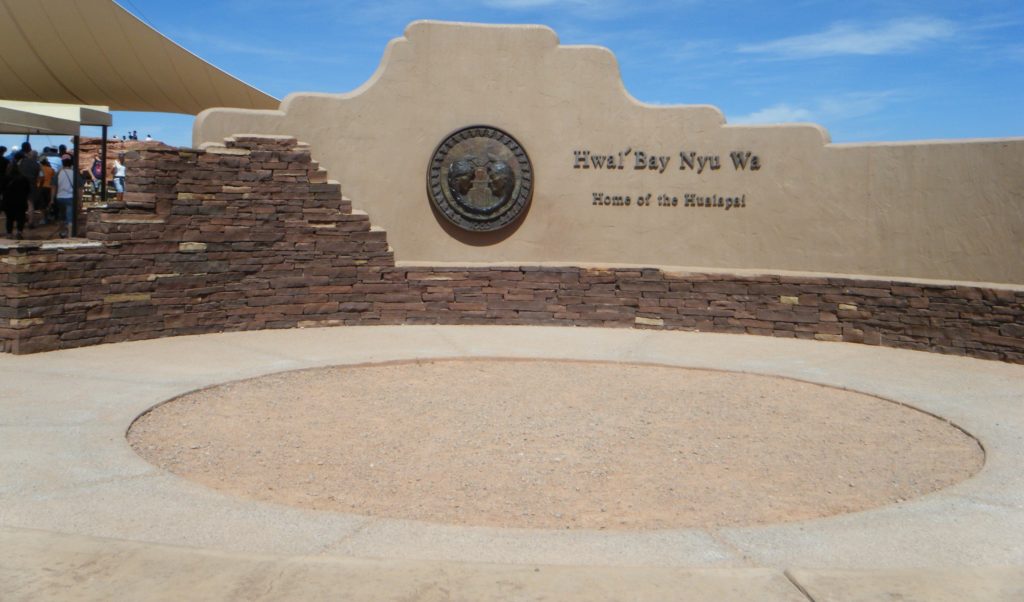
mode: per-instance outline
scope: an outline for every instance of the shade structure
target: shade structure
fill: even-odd
[[[78,135],[82,126],[110,126],[113,118],[106,107],[0,100],[0,134]]]
[[[80,127],[80,122],[57,118],[52,116],[13,109],[8,107],[0,106],[0,134],[76,135]]]
[[[179,46],[110,0],[0,0],[0,98],[24,101],[106,106],[113,110],[144,111],[196,114],[208,108],[223,107],[273,109],[279,106],[278,100],[218,69]]]

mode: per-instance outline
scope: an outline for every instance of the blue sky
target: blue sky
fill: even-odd
[[[411,20],[426,19],[497,23],[540,23],[554,28],[563,44],[595,44],[609,47],[617,55],[625,85],[637,100],[660,104],[712,104],[721,108],[730,123],[816,122],[826,127],[837,142],[1024,136],[1024,1],[1008,0],[907,2],[898,0],[768,2],[764,0],[560,0],[441,0],[429,3],[410,0],[359,2],[320,0],[121,0],[121,5],[203,59],[278,98],[297,91],[346,92],[360,85],[375,71],[387,41],[400,35]],[[190,145],[192,117],[141,113],[115,113],[114,134],[135,130],[176,145]]]

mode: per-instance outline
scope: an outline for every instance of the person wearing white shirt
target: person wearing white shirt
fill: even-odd
[[[56,177],[57,181],[56,200],[58,211],[57,220],[61,219],[60,213],[63,213],[63,218],[64,224],[60,232],[60,238],[66,238],[71,235],[74,210],[74,171],[71,157],[65,156],[62,160],[62,166]]]
[[[123,153],[115,160],[113,172],[113,178],[115,190],[117,194],[117,201],[122,202],[125,189],[126,167],[122,162],[124,158]]]

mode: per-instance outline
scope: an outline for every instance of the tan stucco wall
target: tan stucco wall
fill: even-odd
[[[377,73],[359,89],[347,94],[292,94],[277,111],[211,109],[198,115],[193,131],[196,145],[243,133],[295,135],[312,146],[313,155],[375,224],[385,228],[398,261],[611,263],[802,271],[1015,283],[1024,283],[1024,139],[832,146],[825,131],[815,125],[729,126],[718,109],[706,106],[652,106],[637,102],[624,90],[614,56],[606,48],[560,45],[551,29],[533,26],[494,26],[417,22],[389,44]],[[432,151],[450,132],[477,123],[500,127],[518,139],[533,161],[535,185],[532,207],[517,229],[500,236],[454,235],[431,210],[424,179]],[[614,154],[632,148],[625,170],[574,169],[574,150]],[[682,207],[686,194],[745,196],[746,207],[731,209]],[[680,169],[680,151],[720,156],[721,169],[700,174]],[[635,150],[671,158],[663,174],[634,169]],[[760,171],[735,171],[729,152],[750,151],[761,158]],[[594,207],[593,192],[632,196],[630,207]],[[679,199],[679,207],[658,207],[655,198],[664,192]],[[651,193],[650,206],[636,206],[636,195]]]

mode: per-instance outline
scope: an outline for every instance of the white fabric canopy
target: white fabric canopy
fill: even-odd
[[[107,107],[0,100],[0,133],[17,134],[78,135],[82,126],[111,126],[112,118]]]
[[[51,116],[14,109],[0,105],[0,134],[78,135],[80,123],[76,121],[62,119]]]
[[[115,110],[163,112],[193,114],[212,107],[277,109],[278,100],[212,66],[171,41],[110,0],[0,0],[0,98],[36,102],[99,105]]]

